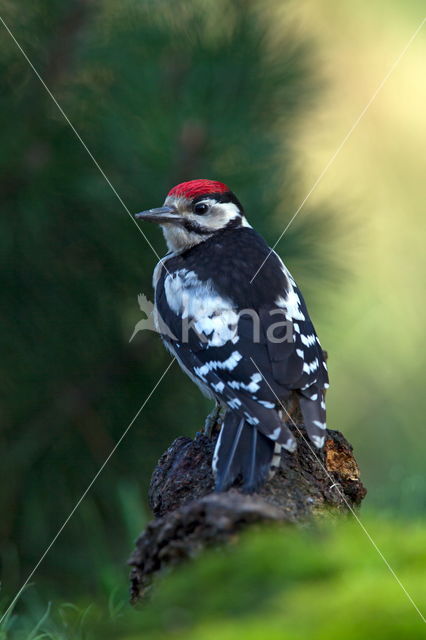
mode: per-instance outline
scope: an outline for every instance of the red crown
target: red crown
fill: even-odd
[[[229,187],[223,183],[216,181],[205,179],[199,179],[178,184],[169,191],[168,196],[183,196],[189,199],[192,199],[200,195],[215,193],[222,193],[230,191]]]

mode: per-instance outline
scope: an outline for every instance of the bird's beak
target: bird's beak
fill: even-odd
[[[176,207],[172,206],[165,206],[157,208],[151,209],[135,214],[135,218],[146,221],[154,222],[159,224],[172,223],[178,223],[182,220],[182,216],[179,213]]]

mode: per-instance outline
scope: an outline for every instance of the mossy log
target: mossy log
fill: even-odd
[[[211,462],[217,434],[211,439],[199,432],[194,439],[183,437],[176,439],[160,459],[151,479],[149,494],[150,504],[155,517],[136,541],[136,547],[129,561],[131,568],[131,598],[134,603],[142,598],[156,573],[181,561],[193,557],[207,546],[226,543],[252,523],[273,522],[287,523],[291,525],[304,524],[316,518],[335,516],[357,509],[366,493],[351,446],[339,431],[328,430],[324,450],[318,451],[308,441],[303,425],[292,429],[299,445],[295,453],[283,451],[280,468],[257,494],[247,495],[239,491],[238,485],[224,493],[215,493]]]

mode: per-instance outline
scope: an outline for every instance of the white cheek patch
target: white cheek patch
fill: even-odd
[[[240,212],[237,206],[231,202],[226,203],[221,203],[215,206],[217,213],[215,216],[216,220],[222,222],[215,228],[220,228],[224,226],[236,217],[240,217]]]
[[[235,220],[241,221],[241,226],[251,226],[249,225],[243,225],[243,221],[246,219],[242,216],[238,206],[231,202],[226,203],[222,203],[216,206],[215,211],[215,216],[214,220],[215,224],[215,228],[218,229],[225,227],[231,222]]]
[[[237,218],[243,220],[239,209],[236,204],[231,202],[219,203],[212,199],[207,198],[199,201],[199,204],[206,204],[210,207],[210,211],[205,215],[198,216],[195,214],[190,216],[190,219],[205,227],[216,231],[227,226],[227,224]]]
[[[203,239],[211,237],[207,235],[201,236],[182,227],[176,224],[164,224],[166,225],[161,225],[164,237],[169,251],[177,253],[189,247],[196,245]]]

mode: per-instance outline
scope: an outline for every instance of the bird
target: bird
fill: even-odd
[[[244,493],[255,493],[272,476],[280,462],[282,448],[293,453],[298,443],[284,416],[285,404],[295,394],[298,399],[307,435],[317,450],[324,446],[326,430],[325,390],[329,387],[327,368],[322,349],[302,295],[294,279],[281,259],[249,222],[242,204],[226,184],[211,179],[197,179],[180,183],[169,190],[163,206],[135,214],[136,219],[161,225],[168,251],[154,269],[153,282],[155,293],[154,320],[166,348],[175,357],[182,369],[207,397],[215,401],[220,428],[213,454],[212,465],[216,491],[222,492],[237,484]]]

